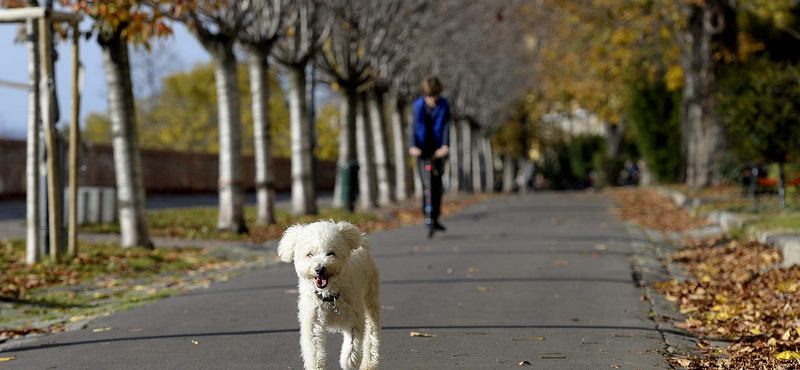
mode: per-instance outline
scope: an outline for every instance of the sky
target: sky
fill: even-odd
[[[106,86],[100,47],[94,38],[87,40],[82,38],[79,46],[80,59],[85,69],[82,101],[80,107],[81,117],[80,121],[82,126],[88,114],[105,112],[107,108]],[[182,25],[176,25],[173,36],[161,41],[155,41],[154,52],[170,54],[171,73],[189,70],[197,64],[209,61],[211,57]],[[0,24],[0,81],[27,84],[28,68],[27,46],[14,41],[19,27],[13,24]],[[27,130],[28,104],[27,90],[16,89],[0,85],[0,138],[25,139]],[[62,118],[58,125],[68,124],[71,110],[71,44],[59,44],[57,49],[59,56],[55,69],[57,94]],[[92,24],[85,20],[80,27],[82,31],[88,31]],[[132,49],[132,64],[142,57],[135,54],[144,52],[137,52]]]

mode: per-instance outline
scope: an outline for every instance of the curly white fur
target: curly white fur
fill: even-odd
[[[283,262],[293,262],[299,279],[298,315],[301,329],[300,344],[305,370],[321,370],[325,368],[325,341],[327,332],[341,332],[344,338],[340,360],[341,368],[347,370],[373,370],[378,368],[380,333],[380,305],[379,301],[380,279],[377,267],[370,254],[369,243],[355,226],[346,222],[319,221],[311,224],[290,226],[284,233],[276,251]]]

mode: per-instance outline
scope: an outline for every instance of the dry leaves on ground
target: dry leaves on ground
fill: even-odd
[[[684,207],[678,207],[670,198],[651,189],[639,188],[614,188],[608,192],[620,206],[620,217],[625,220],[636,222],[637,224],[664,232],[681,231],[701,227],[709,224],[708,220],[691,216]]]
[[[681,310],[687,317],[686,322],[676,325],[697,334],[702,340],[721,339],[734,342],[728,349],[709,349],[710,353],[718,351],[723,355],[688,359],[693,369],[798,369],[798,360],[792,358],[785,351],[797,351],[800,346],[800,301],[800,266],[777,268],[782,259],[779,251],[756,242],[743,243],[721,239],[713,239],[692,245],[674,256],[672,260],[685,264],[697,280],[680,283],[673,280],[656,284],[656,288],[670,300],[679,304]],[[776,357],[781,353],[789,360]]]

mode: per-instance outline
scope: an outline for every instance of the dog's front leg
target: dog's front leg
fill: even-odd
[[[343,340],[342,351],[340,357],[340,365],[343,370],[354,370],[358,369],[362,361],[362,350],[364,335],[364,325],[357,325],[350,330],[343,332]]]
[[[325,366],[326,352],[325,353],[326,337],[326,332],[322,325],[313,318],[301,321],[301,334],[300,338],[301,350],[305,370],[323,370]]]

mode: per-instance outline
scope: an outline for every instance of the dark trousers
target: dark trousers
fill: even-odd
[[[442,177],[444,170],[444,159],[430,159],[432,167],[429,181],[425,168],[426,159],[418,158],[417,161],[417,165],[422,183],[423,196],[422,199],[422,210],[424,216],[425,210],[425,198],[424,193],[426,189],[431,189],[431,204],[432,208],[431,213],[431,217],[433,220],[437,220],[440,214],[441,204],[441,198],[443,190],[442,181]]]

